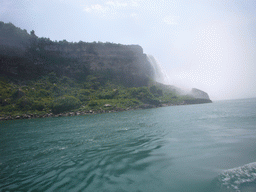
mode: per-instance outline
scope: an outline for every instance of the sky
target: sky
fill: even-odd
[[[0,0],[0,21],[12,23],[16,26],[29,31],[34,30],[37,37],[44,37],[59,41],[65,39],[71,42],[91,42],[96,41],[126,44],[139,44],[146,54],[153,55],[167,76],[164,83],[178,86],[187,89],[195,87],[208,93],[212,100],[247,98],[256,97],[256,0],[132,0]]]

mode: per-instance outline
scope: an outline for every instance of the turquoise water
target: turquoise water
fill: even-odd
[[[8,121],[0,121],[0,191],[132,191],[188,191],[192,192],[209,191],[256,191],[256,99],[244,99],[242,100],[219,101],[209,104],[178,106],[104,114],[82,116]]]

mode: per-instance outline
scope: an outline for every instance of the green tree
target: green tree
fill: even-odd
[[[71,110],[77,108],[81,105],[81,101],[75,97],[73,96],[64,95],[64,96],[59,97],[53,101],[52,108],[52,112],[56,114],[59,113]]]

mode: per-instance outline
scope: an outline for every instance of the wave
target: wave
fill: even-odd
[[[220,191],[232,191],[241,192],[245,191],[248,192],[252,191],[256,191],[256,162],[254,162],[242,166],[230,169],[224,171],[217,177],[217,181],[220,189]]]

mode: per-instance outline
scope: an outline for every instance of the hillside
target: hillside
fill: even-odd
[[[82,42],[74,43],[70,43],[65,40],[57,42],[46,38],[38,38],[33,30],[28,35],[27,31],[14,26],[13,24],[0,22],[0,87],[1,91],[0,100],[0,115],[1,119],[25,118],[45,116],[55,116],[73,114],[119,111],[140,108],[146,108],[169,105],[205,103],[211,102],[207,93],[195,89],[188,95],[180,95],[177,88],[157,83],[154,79],[154,69],[148,59],[142,48],[138,45],[125,45],[110,43],[95,42],[91,43]]]
[[[137,45],[123,45],[119,44],[95,42],[91,43],[80,42],[76,43],[70,43],[65,40],[57,42],[54,42],[46,38],[38,38],[32,30],[30,35],[24,30],[22,30],[9,23],[9,24],[0,23],[0,48],[1,66],[0,70],[1,75],[8,76],[9,79],[16,80],[33,80],[53,72],[59,77],[65,76],[80,81],[85,81],[87,76],[91,74],[95,75],[101,78],[102,82],[109,81],[117,81],[127,87],[147,86],[149,79],[153,77],[153,69],[148,60],[141,47]]]

